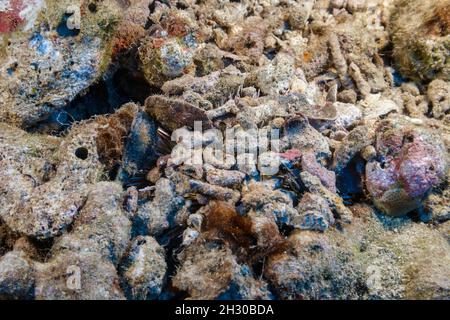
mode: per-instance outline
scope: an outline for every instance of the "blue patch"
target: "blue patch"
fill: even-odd
[[[30,40],[30,45],[34,48],[35,48],[38,54],[41,55],[46,55],[52,50],[53,46],[51,41],[45,38],[40,34],[39,33],[35,33]]]
[[[394,71],[393,69],[392,74],[394,81],[394,85],[397,86],[401,86],[402,84],[406,82],[406,79],[401,76],[395,69]]]
[[[62,18],[56,30],[59,36],[64,37],[70,37],[77,36],[80,32],[80,30],[76,29],[74,29],[72,30],[67,27],[67,21],[71,15],[67,14],[65,14]]]
[[[191,33],[190,33],[186,35],[183,40],[188,47],[193,48],[197,47],[197,42],[195,36]]]

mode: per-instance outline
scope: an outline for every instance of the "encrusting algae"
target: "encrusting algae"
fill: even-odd
[[[161,299],[450,299],[449,189],[450,111],[450,69],[449,0],[282,0],[278,1],[98,0],[0,0],[0,299]]]

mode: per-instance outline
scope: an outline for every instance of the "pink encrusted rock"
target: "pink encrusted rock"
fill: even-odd
[[[25,6],[22,0],[11,0],[4,3],[0,4],[0,33],[9,33],[15,31],[19,25],[21,25],[25,20],[19,15]]]
[[[438,137],[424,130],[406,125],[400,125],[394,122],[385,122],[381,124],[376,143],[377,157],[366,164],[366,186],[376,206],[387,214],[397,216],[405,214],[419,207],[430,190],[444,179],[447,164],[444,148]]]
[[[301,166],[302,164],[302,169],[319,178],[323,185],[332,192],[336,193],[336,177],[334,172],[327,169],[317,161],[315,154],[311,151],[312,152],[307,152],[303,153],[302,157]]]
[[[283,153],[280,153],[280,156],[284,159],[291,162],[299,161],[301,158],[302,154],[300,150],[296,149],[290,149]]]

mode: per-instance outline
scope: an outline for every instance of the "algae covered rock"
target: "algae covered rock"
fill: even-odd
[[[64,141],[50,137],[39,138],[28,134],[18,129],[3,125],[2,139],[9,147],[2,148],[2,167],[1,171],[2,181],[1,188],[7,197],[2,197],[2,201],[7,201],[3,204],[0,215],[13,230],[29,235],[41,238],[48,238],[59,234],[70,225],[85,199],[91,184],[96,182],[102,171],[103,166],[99,161],[95,143],[96,129],[96,124],[86,124],[72,130],[70,135]],[[25,157],[26,161],[21,161],[20,157]]]
[[[284,298],[321,299],[441,299],[448,296],[449,285],[448,278],[449,271],[447,267],[450,251],[450,247],[444,236],[432,227],[415,223],[409,219],[402,219],[379,216],[369,207],[358,205],[351,208],[355,217],[352,222],[343,232],[335,229],[329,229],[324,234],[308,231],[299,231],[292,234],[289,239],[292,247],[290,252],[277,254],[270,257],[265,271],[268,279],[277,288],[277,294]]]
[[[450,51],[450,25],[449,20],[450,2],[446,0],[438,1],[410,1],[400,0],[395,2],[395,8],[392,14],[390,24],[391,32],[394,48],[394,56],[400,71],[403,75],[414,79],[429,80],[440,79],[449,81],[450,77],[450,66],[448,58]]]
[[[9,12],[9,7],[19,3],[20,11],[16,13],[21,22],[15,27],[0,31],[0,73],[1,79],[0,86],[2,105],[0,115],[3,121],[27,127],[49,116],[52,112],[60,109],[100,78],[111,59],[111,43],[114,37],[115,28],[122,16],[123,9],[116,0],[102,1],[95,5],[95,10],[85,1],[57,1],[49,0],[21,1],[6,1],[6,8],[1,13]]]
[[[33,267],[29,260],[23,252],[19,251],[11,251],[0,258],[0,299],[30,299],[33,297],[34,277],[34,272]]]
[[[167,266],[165,259],[165,253],[163,248],[151,237],[138,236],[132,243],[127,258],[128,260],[124,269],[124,277],[130,289],[130,294],[133,299],[156,299],[161,293],[165,278]]]
[[[40,300],[113,300],[124,299],[124,296],[120,288],[118,276],[113,264],[101,258],[98,253],[86,252],[72,253],[68,252],[57,256],[44,264],[36,264],[35,299]]]
[[[449,192],[450,111],[448,23],[449,0],[306,0],[302,1],[168,0],[0,0],[0,299],[70,300],[74,299],[143,300],[188,299],[327,299],[450,299]]]

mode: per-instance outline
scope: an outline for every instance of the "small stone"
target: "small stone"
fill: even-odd
[[[152,300],[157,299],[160,294],[165,281],[165,277],[167,268],[164,249],[158,244],[154,238],[147,236],[139,236],[133,240],[126,259],[124,270],[124,278],[129,288],[129,293],[132,299],[137,300]]]

